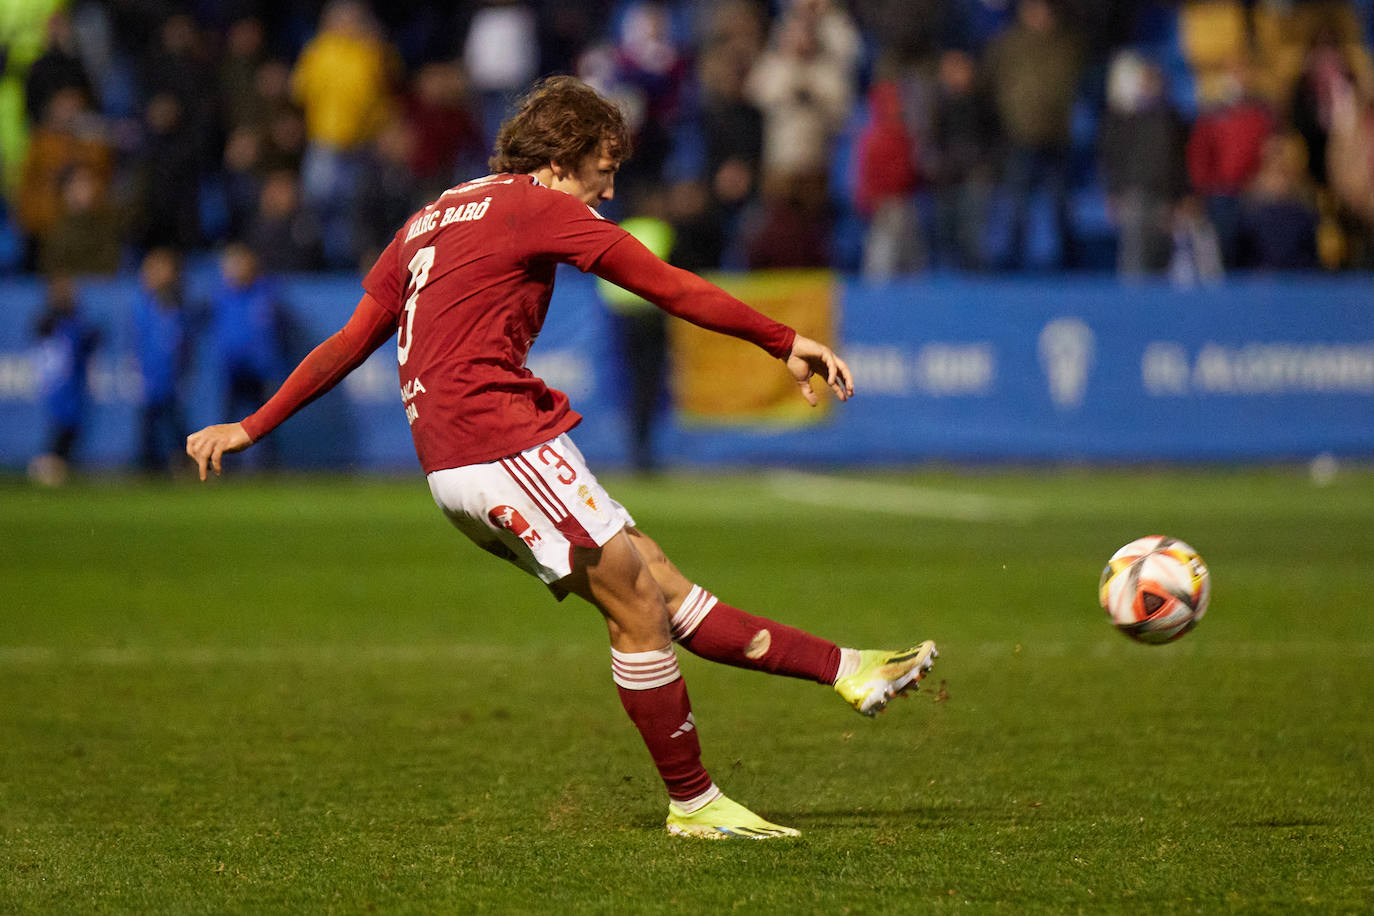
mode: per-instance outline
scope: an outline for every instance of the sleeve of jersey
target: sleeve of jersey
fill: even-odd
[[[709,330],[730,335],[754,343],[776,358],[787,358],[797,333],[793,329],[762,314],[708,281],[690,272],[672,266],[661,260],[627,233],[603,253],[592,269],[595,274],[656,304],[665,311]]]
[[[302,408],[329,390],[364,360],[394,333],[396,326],[395,315],[382,306],[370,293],[365,293],[345,326],[314,349],[292,372],[276,393],[257,411],[242,421],[243,427],[252,440],[256,442]]]

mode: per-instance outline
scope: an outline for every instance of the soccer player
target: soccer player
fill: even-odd
[[[594,208],[613,197],[616,169],[630,147],[621,111],[585,84],[571,77],[551,77],[535,87],[499,133],[489,175],[450,189],[403,224],[363,281],[364,295],[346,325],[307,356],[265,405],[240,422],[213,425],[188,436],[187,449],[205,480],[207,466],[220,473],[222,455],[247,448],[341,379],[395,334],[401,393],[418,455],[435,501],[454,526],[482,547],[539,577],[559,599],[573,593],[599,608],[610,634],[612,675],[624,707],[640,733],[669,792],[668,833],[703,838],[797,836],[796,830],[771,823],[724,796],[702,765],[695,723],[672,643],[713,661],[830,684],[859,712],[873,716],[895,695],[913,688],[937,655],[931,641],[903,651],[842,649],[832,642],[732,607],[681,573],[590,472],[568,432],[581,420],[563,393],[549,388],[525,367],[526,356],[543,323],[559,261],[595,273],[702,327],[748,340],[784,362],[809,404],[818,402],[810,380],[818,374],[841,401],[854,393],[849,368],[829,348],[765,317],[691,272],[670,267]]]

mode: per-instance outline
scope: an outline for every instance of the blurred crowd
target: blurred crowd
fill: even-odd
[[[635,148],[604,211],[672,262],[692,270],[832,267],[877,280],[924,272],[1099,270],[1197,285],[1243,270],[1374,269],[1374,70],[1368,50],[1374,0],[620,0],[368,4],[362,0],[11,0],[0,20],[0,273],[42,275],[47,299],[35,327],[50,436],[30,472],[44,482],[61,482],[84,422],[87,366],[105,331],[83,317],[76,277],[125,273],[139,278],[129,310],[142,387],[141,464],[150,471],[174,467],[186,430],[180,390],[195,340],[210,340],[226,418],[253,410],[285,372],[288,316],[275,277],[296,272],[366,270],[407,216],[450,185],[485,173],[497,126],[539,75],[574,72],[621,102],[633,128]],[[661,350],[663,329],[612,292],[604,293],[635,354]],[[649,466],[648,431],[654,396],[634,407],[634,462]],[[215,277],[208,297],[189,302],[182,277],[197,260]],[[661,374],[662,360],[647,359],[640,370]]]
[[[623,167],[608,215],[620,219],[650,213],[673,227],[672,260],[691,269],[831,266],[877,278],[923,271],[1107,269],[1200,282],[1243,269],[1366,269],[1374,265],[1374,73],[1369,54],[1370,5],[1360,0],[719,0],[459,3],[263,0],[17,0],[7,17],[0,122],[6,237],[0,259],[8,272],[71,275],[135,271],[151,252],[210,256],[231,243],[247,246],[265,273],[365,269],[408,214],[451,184],[484,173],[496,126],[534,79],[553,72],[574,72],[622,102],[634,127],[636,155]]]

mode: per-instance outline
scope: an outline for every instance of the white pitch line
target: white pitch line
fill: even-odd
[[[912,517],[977,522],[1029,522],[1035,510],[1031,501],[934,488],[797,472],[778,472],[769,476],[770,485],[775,493],[787,499],[823,507],[848,509],[857,512],[877,512]]]

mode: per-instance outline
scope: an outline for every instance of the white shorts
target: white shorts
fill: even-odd
[[[609,496],[586,466],[584,457],[566,433],[547,442],[493,462],[435,471],[426,476],[435,502],[456,527],[481,547],[518,565],[551,586],[571,573],[573,547],[599,548],[634,520],[623,506]],[[554,586],[553,591],[560,599],[566,593]]]

